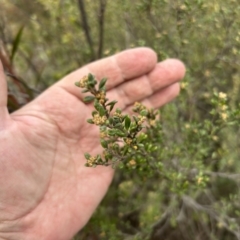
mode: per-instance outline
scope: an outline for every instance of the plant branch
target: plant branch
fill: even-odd
[[[99,0],[100,3],[99,10],[98,18],[99,22],[99,38],[98,55],[99,60],[102,56],[103,49],[104,37],[104,15],[105,13],[107,0]]]
[[[78,0],[78,5],[80,13],[81,19],[82,27],[84,31],[87,42],[88,43],[91,54],[91,61],[95,60],[96,59],[95,55],[93,42],[91,36],[91,32],[90,28],[88,24],[88,21],[86,12],[84,2],[84,0]]]

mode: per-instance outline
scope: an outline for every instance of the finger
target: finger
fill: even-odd
[[[178,82],[156,92],[151,96],[147,98],[144,99],[141,103],[148,108],[155,108],[155,109],[159,108],[168,103],[177,97],[180,91],[180,85]],[[132,110],[132,106],[128,106],[126,109],[126,112],[133,113]]]
[[[91,64],[87,66],[90,71],[95,75],[98,80],[104,77],[108,77],[108,89],[114,88],[125,81],[131,79],[141,76],[151,71],[155,66],[157,62],[157,58],[156,53],[152,50],[148,48],[137,48],[135,49],[127,50],[113,56],[105,59],[97,64]]]
[[[0,130],[3,125],[4,119],[5,121],[8,115],[7,106],[7,84],[5,79],[4,70],[1,61],[0,62]]]
[[[179,83],[175,83],[165,88],[160,90],[150,97],[143,100],[142,103],[149,108],[159,108],[168,103],[177,97],[180,91],[180,85]]]
[[[165,88],[168,86],[172,85],[182,79],[185,73],[185,68],[182,62],[178,60],[174,59],[168,59],[156,65],[156,67],[150,73],[126,82],[122,84],[116,88],[109,91],[108,94],[109,99],[119,100],[118,107],[123,108],[123,109],[137,101],[141,102],[148,101],[143,99],[149,99],[153,98],[154,99],[155,93],[159,94],[160,90]]]
[[[78,97],[80,96],[79,89],[74,86],[74,83],[89,73],[95,75],[98,80],[102,79],[104,77],[108,78],[107,89],[110,89],[115,87],[127,80],[135,78],[145,74],[151,71],[155,67],[157,60],[156,53],[152,50],[148,48],[137,48],[124,51],[113,56],[91,63],[76,71],[70,74],[56,84],[62,87],[72,94]]]

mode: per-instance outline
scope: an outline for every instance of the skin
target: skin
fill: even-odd
[[[101,152],[98,136],[98,128],[87,123],[86,119],[91,118],[92,105],[85,105],[82,101],[83,96],[80,89],[73,84],[91,71],[99,80],[104,77],[108,77],[107,88],[107,98],[118,101],[117,106],[128,112],[135,101],[141,102],[149,107],[160,107],[175,98],[179,92],[179,80],[183,78],[185,71],[183,63],[175,59],[171,59],[158,63],[155,52],[147,48],[137,48],[124,51],[113,56],[94,62],[83,67],[70,74],[49,88],[34,100],[9,116],[7,109],[7,88],[2,67],[0,63],[0,204],[0,239],[23,240],[69,240],[80,229],[85,225],[104,196],[111,182],[114,172],[110,167],[86,168],[85,163],[84,152],[96,154]]]

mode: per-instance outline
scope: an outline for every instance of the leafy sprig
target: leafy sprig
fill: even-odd
[[[79,82],[74,83],[78,87],[83,88],[82,92],[85,93],[89,92],[92,95],[84,97],[83,101],[86,103],[93,103],[95,109],[92,113],[92,118],[88,119],[87,122],[99,126],[100,132],[100,142],[103,149],[102,153],[92,157],[89,153],[85,153],[86,163],[86,167],[95,167],[99,165],[107,166],[111,165],[114,167],[120,163],[127,164],[128,167],[135,168],[137,164],[136,158],[147,156],[147,151],[152,149],[142,143],[149,137],[143,131],[143,130],[154,126],[158,113],[152,109],[148,109],[140,103],[136,102],[132,109],[136,114],[131,117],[127,114],[124,114],[121,109],[115,107],[117,101],[109,101],[106,97],[106,85],[107,79],[103,78],[99,83],[97,88],[98,82],[92,74],[87,75],[89,76],[84,76]]]

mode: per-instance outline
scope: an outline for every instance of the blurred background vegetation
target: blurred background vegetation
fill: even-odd
[[[180,97],[162,109],[161,128],[155,139],[159,141],[158,157],[163,163],[171,179],[171,184],[150,171],[134,170],[118,170],[107,195],[86,227],[77,234],[74,239],[96,240],[101,239],[114,240],[123,239],[180,240],[205,239],[228,240],[240,239],[240,203],[239,192],[240,170],[239,133],[240,51],[240,5],[238,0],[119,0],[100,0],[96,1],[86,0],[0,0],[0,57],[3,63],[8,82],[8,106],[10,113],[30,101],[49,86],[71,71],[87,63],[113,54],[125,49],[141,46],[151,47],[157,52],[159,60],[170,58],[179,58],[186,64],[187,74],[181,85],[182,91]],[[194,176],[197,181],[192,184],[188,177],[189,174]],[[220,92],[227,93],[226,99],[222,102]]]

